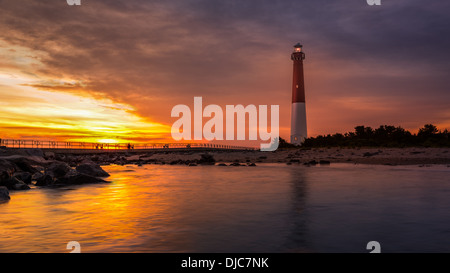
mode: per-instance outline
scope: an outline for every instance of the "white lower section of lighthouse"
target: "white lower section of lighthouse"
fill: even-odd
[[[296,103],[292,103],[291,116],[291,137],[290,142],[293,144],[297,145],[301,145],[303,141],[307,138],[306,110],[305,103],[303,102],[294,102]]]

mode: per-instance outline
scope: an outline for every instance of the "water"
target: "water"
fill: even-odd
[[[0,204],[0,252],[69,252],[66,248],[68,241],[79,241],[82,252],[370,252],[365,248],[369,241],[380,241],[382,252],[450,252],[450,168],[446,166],[421,167],[415,166],[381,166],[338,164],[327,166],[307,167],[291,165],[267,164],[256,167],[180,166],[147,165],[143,167],[131,166],[108,166],[104,169],[111,173],[108,184],[75,186],[53,189],[34,188],[29,191],[11,193],[11,202]]]

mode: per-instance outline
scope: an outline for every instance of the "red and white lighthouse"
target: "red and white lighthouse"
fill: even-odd
[[[305,59],[305,55],[302,49],[302,45],[298,42],[294,47],[294,51],[291,55],[291,59],[293,60],[293,74],[292,97],[291,120],[291,135],[290,140],[292,144],[301,145],[303,141],[307,138],[307,130],[306,117],[305,96],[304,79],[303,68],[303,60]]]

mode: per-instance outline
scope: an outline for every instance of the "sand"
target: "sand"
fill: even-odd
[[[314,161],[328,161],[332,163],[380,164],[389,165],[405,165],[428,164],[450,164],[450,148],[358,148],[354,149],[340,148],[317,148],[313,149],[280,149],[274,152],[246,151],[228,151],[222,152],[220,151],[208,152],[213,155],[217,162],[223,162],[227,163],[234,162],[247,163],[245,162],[262,163],[283,163],[302,164]],[[150,158],[162,162],[169,163],[176,160],[191,160],[200,159],[200,152],[191,151],[193,152],[173,152],[146,154],[141,156],[146,159]]]

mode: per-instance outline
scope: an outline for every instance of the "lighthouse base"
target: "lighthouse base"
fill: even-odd
[[[297,145],[301,145],[303,142],[307,137],[306,111],[306,107],[304,102],[298,102],[292,104],[291,117],[291,133],[290,142],[293,144]]]

